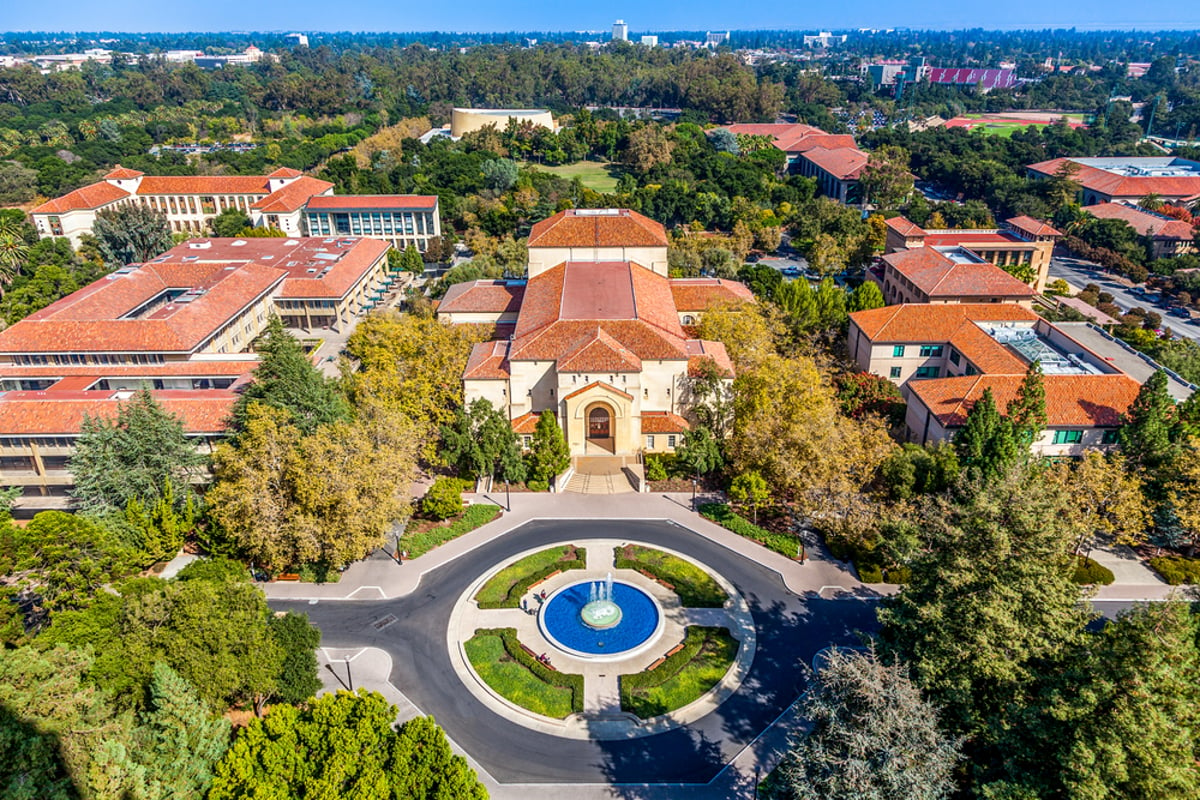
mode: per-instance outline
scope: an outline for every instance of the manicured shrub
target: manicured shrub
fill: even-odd
[[[646,479],[650,481],[664,481],[668,479],[667,471],[663,461],[659,458],[652,455],[646,457]]]
[[[530,491],[537,492],[545,492],[549,490],[549,484],[545,481],[537,479],[531,479],[526,482],[527,487]]]
[[[635,545],[614,548],[615,568],[641,570],[672,586],[684,607],[705,608],[721,608],[729,597],[715,579],[698,566],[681,558],[657,549]]]
[[[1075,569],[1072,578],[1073,582],[1080,585],[1109,585],[1114,582],[1115,577],[1112,571],[1092,559],[1082,556],[1077,556]]]
[[[444,520],[462,511],[462,482],[456,478],[438,477],[421,500],[421,509],[422,513],[434,519]]]
[[[480,609],[518,608],[521,597],[537,582],[556,572],[586,568],[586,550],[572,545],[566,545],[533,553],[507,566],[487,581],[476,594],[475,599]]]
[[[1183,585],[1200,584],[1200,560],[1187,558],[1173,555],[1153,558],[1149,560],[1149,566],[1159,573],[1169,585]]]
[[[462,515],[447,525],[439,525],[423,531],[403,534],[400,540],[399,549],[408,552],[408,558],[415,558],[442,544],[467,533],[493,520],[500,513],[500,507],[489,504],[475,504],[466,508]]]
[[[792,558],[796,557],[799,541],[797,537],[787,534],[776,533],[757,526],[732,511],[727,504],[715,503],[699,504],[698,511],[702,516],[743,537],[759,543],[776,552]]]

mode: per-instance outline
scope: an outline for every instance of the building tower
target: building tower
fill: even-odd
[[[612,31],[612,41],[628,41],[628,25],[622,20],[618,20],[613,24]]]

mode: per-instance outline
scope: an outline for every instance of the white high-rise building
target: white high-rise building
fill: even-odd
[[[707,32],[706,37],[705,46],[711,48],[715,48],[729,41],[729,31],[724,32]]]
[[[640,38],[640,42],[643,46],[652,47],[658,47],[658,35],[642,35]]]
[[[290,33],[285,35],[285,39],[289,45],[300,47],[309,47],[308,35],[301,33]]]
[[[628,41],[628,25],[622,20],[618,20],[613,24],[612,31],[612,41]]]

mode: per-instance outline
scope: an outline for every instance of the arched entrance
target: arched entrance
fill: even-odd
[[[608,452],[614,452],[613,417],[611,409],[606,404],[594,404],[587,410],[587,436],[588,444],[596,446]]]

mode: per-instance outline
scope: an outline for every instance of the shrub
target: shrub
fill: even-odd
[[[652,548],[634,545],[614,548],[615,568],[641,570],[673,586],[684,607],[722,608],[729,596],[712,577],[698,566],[671,554]]]
[[[478,629],[473,639],[490,636],[498,637],[502,643],[506,655],[529,671],[535,678],[550,687],[569,690],[571,694],[570,708],[572,712],[583,712],[583,675],[564,673],[552,669],[541,663],[522,647],[515,628]],[[491,686],[497,691],[506,696],[503,687]],[[541,713],[540,709],[530,709]],[[478,667],[473,660],[473,666]]]
[[[476,594],[475,598],[480,609],[518,608],[521,598],[532,585],[558,571],[586,568],[586,550],[570,545],[541,551],[529,555],[507,566],[487,581]]]
[[[421,500],[421,509],[424,514],[434,519],[443,520],[459,513],[462,509],[462,500],[461,496],[463,489],[462,481],[456,478],[438,477]]]
[[[1149,560],[1149,566],[1159,573],[1169,585],[1200,584],[1200,560],[1186,558],[1174,555],[1153,558]]]
[[[653,455],[646,456],[646,479],[650,481],[664,481],[668,479],[667,471],[663,462],[660,458]]]
[[[799,540],[795,536],[773,532],[755,525],[732,511],[727,504],[715,503],[705,503],[698,507],[699,514],[738,535],[761,544],[774,551],[790,558],[796,557]]]
[[[1085,556],[1076,556],[1076,566],[1071,580],[1075,583],[1081,585],[1111,585],[1115,579],[1113,572],[1106,567]]]
[[[537,492],[545,492],[549,490],[548,482],[536,479],[531,479],[526,482],[527,487],[530,491]]]
[[[500,513],[500,507],[489,504],[475,504],[466,508],[462,515],[448,524],[436,526],[428,530],[405,534],[400,537],[399,549],[408,552],[408,558],[415,558],[444,543],[467,533],[491,521]]]
[[[877,583],[882,583],[884,579],[883,570],[877,565],[858,565],[859,579],[864,583],[872,584]]]
[[[633,674],[620,675],[619,681],[622,709],[632,712],[643,719],[653,717],[681,708],[698,699],[720,682],[736,657],[739,645],[726,628],[691,626],[687,628],[682,650],[667,658],[655,669]]]

